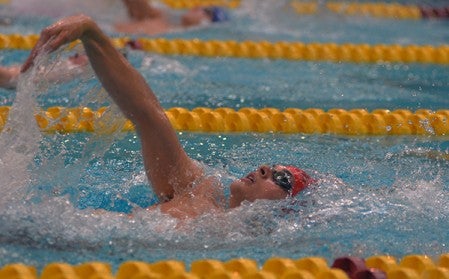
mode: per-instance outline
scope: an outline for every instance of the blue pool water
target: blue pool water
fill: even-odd
[[[271,61],[227,58],[213,59],[194,57],[166,57],[131,51],[128,58],[142,73],[150,83],[165,108],[178,106],[192,108],[201,106],[212,107],[231,107],[237,109],[243,107],[276,107],[280,109],[291,107],[304,108],[317,107],[325,109],[336,108],[364,108],[370,110],[381,108],[393,109],[402,108],[413,110],[424,108],[436,110],[449,108],[449,100],[443,96],[447,93],[449,69],[444,65],[398,64],[341,64],[322,62],[302,62],[281,60]],[[56,106],[78,106],[87,93],[87,90],[79,90],[77,80],[64,85],[51,88],[47,94],[39,99],[42,107]],[[21,51],[8,51],[5,55],[10,63],[23,61],[28,53]],[[14,99],[14,92],[0,89],[0,105],[11,105]],[[95,86],[95,82],[89,82],[89,85]],[[75,92],[67,95],[67,90]]]
[[[0,105],[12,105],[9,133],[0,133],[0,209],[0,265],[18,261],[40,267],[55,260],[75,263],[97,260],[110,262],[115,266],[129,259],[151,261],[174,258],[189,262],[201,258],[229,259],[236,257],[250,257],[262,262],[271,256],[322,256],[330,260],[342,255],[367,256],[378,254],[390,254],[398,257],[412,253],[439,255],[448,251],[449,239],[448,193],[449,180],[448,141],[446,137],[354,137],[329,135],[179,133],[180,140],[190,156],[202,162],[226,184],[254,169],[262,163],[291,163],[301,166],[319,179],[319,183],[292,200],[246,204],[223,215],[206,215],[185,225],[182,230],[176,229],[177,222],[157,212],[147,212],[142,209],[156,202],[143,170],[139,141],[134,133],[99,134],[95,133],[65,134],[41,134],[31,120],[35,109],[58,105],[69,107],[83,105],[95,108],[111,103],[105,93],[101,91],[96,80],[88,74],[74,81],[53,85],[31,82],[37,74],[32,74],[18,91],[0,89]],[[224,107],[330,108],[447,109],[448,71],[447,66],[418,64],[366,64],[310,62],[162,56],[130,50],[128,59],[147,79],[165,107]],[[164,37],[270,40],[383,43],[448,44],[447,21],[395,21],[324,14],[300,17],[283,12],[277,1],[265,0],[257,19],[251,10],[252,1],[235,13],[235,20],[227,25],[168,35]],[[20,16],[2,32],[36,33],[51,19]],[[26,51],[1,50],[0,62],[4,64],[20,63],[28,56]],[[59,52],[50,58],[44,57],[41,65],[48,66],[63,59],[68,53]],[[126,216],[134,209],[134,219]],[[99,215],[96,209],[106,210]]]

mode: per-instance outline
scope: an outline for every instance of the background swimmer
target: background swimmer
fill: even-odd
[[[28,71],[38,54],[55,51],[61,46],[72,41],[80,39],[84,45],[86,53],[93,68],[103,86],[128,119],[132,121],[140,138],[145,169],[154,191],[161,201],[159,207],[162,212],[180,219],[192,218],[207,213],[224,211],[227,206],[219,186],[220,182],[214,177],[206,176],[203,168],[194,160],[189,157],[181,145],[176,134],[156,97],[142,76],[114,47],[107,36],[100,29],[94,21],[83,15],[65,18],[44,29],[38,42],[22,68],[22,72]],[[228,204],[230,208],[238,207],[244,201],[252,202],[258,199],[277,200],[286,198],[295,195],[314,181],[311,177],[298,167],[277,165],[273,167],[263,165],[254,171],[230,184],[230,197]]]
[[[193,27],[208,22],[213,22],[213,23],[226,21],[230,18],[224,8],[216,6],[196,7],[189,10],[183,14],[179,24],[174,24],[170,22],[166,13],[160,9],[155,8],[147,0],[123,0],[128,12],[131,21],[117,24],[115,26],[115,31],[133,34],[155,35],[169,32],[182,28]],[[88,58],[84,55],[75,54],[50,72],[49,80],[68,80],[78,75],[84,71],[82,68],[88,64]],[[13,65],[11,66],[0,66],[0,87],[5,88],[12,89],[16,88],[18,77],[20,73],[20,65]],[[140,49],[131,42],[127,45],[134,49]]]
[[[16,88],[17,84],[17,80],[20,73],[20,66],[18,65],[12,65],[14,66],[3,67],[5,66],[0,66],[0,87],[5,88],[11,89]]]
[[[88,59],[86,55],[77,53],[64,60],[59,62],[54,65],[48,73],[46,78],[50,81],[65,81],[70,80],[75,77],[80,75],[85,72],[85,68],[88,64]],[[11,66],[0,66],[0,87],[10,89],[15,89],[19,78],[21,65],[13,65]]]
[[[115,25],[115,31],[134,34],[156,35],[184,28],[192,27],[211,22],[214,23],[227,21],[229,18],[225,9],[217,6],[195,7],[185,12],[181,17],[180,22],[174,23],[169,20],[168,15],[163,10],[155,8],[145,0],[123,0],[128,12],[131,21],[120,23]]]
[[[57,81],[62,82],[68,81],[81,75],[85,72],[89,63],[89,58],[84,54],[76,53],[68,58],[68,59],[57,62],[49,71],[46,75],[48,81],[53,82]],[[17,83],[19,78],[21,65],[13,65],[9,66],[0,66],[0,88],[14,89],[17,87]],[[136,50],[142,49],[141,47],[137,42],[133,40],[129,40],[125,45],[131,49]],[[126,58],[128,50],[124,49],[119,52]]]

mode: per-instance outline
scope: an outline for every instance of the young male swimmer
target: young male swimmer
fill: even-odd
[[[63,45],[78,39],[82,42],[90,62],[100,81],[108,93],[117,104],[128,119],[132,121],[141,140],[142,152],[146,174],[154,190],[161,202],[158,206],[162,212],[180,219],[192,218],[207,213],[224,211],[225,207],[220,201],[222,194],[217,186],[220,182],[213,177],[206,175],[202,167],[195,161],[189,157],[180,144],[176,132],[172,127],[154,93],[139,72],[117,51],[108,38],[90,18],[83,15],[79,15],[65,18],[44,29],[39,40],[20,71],[25,72],[32,66],[35,58],[38,54],[54,51]],[[302,170],[296,167],[279,165],[273,166],[262,165],[258,169],[235,181],[230,186],[229,208],[233,208],[238,206],[244,201],[252,202],[258,199],[278,200],[293,196],[315,181]]]

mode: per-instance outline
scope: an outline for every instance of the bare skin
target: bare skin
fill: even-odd
[[[47,73],[46,77],[48,81],[61,81],[70,80],[82,72],[82,67],[87,65],[89,61],[87,56],[82,54],[75,54],[67,59],[61,66],[53,68]],[[14,65],[10,66],[0,66],[0,88],[15,89],[17,86],[17,82],[19,78],[21,66],[19,65]]]
[[[153,91],[137,70],[117,51],[108,38],[91,19],[82,15],[63,19],[44,29],[39,40],[21,70],[25,72],[31,67],[36,56],[43,52],[51,52],[68,43],[78,39],[83,43],[86,53],[93,68],[103,86],[128,119],[132,121],[141,140],[142,152],[146,174],[155,192],[161,201],[160,207],[161,211],[179,219],[192,218],[207,213],[224,211],[224,205],[218,201],[221,197],[217,186],[218,182],[212,177],[205,176],[203,168],[195,161],[189,157],[180,144],[176,132],[172,127]],[[274,200],[283,199],[289,196],[287,192],[274,183],[272,176],[272,169],[268,166],[263,165],[243,178],[233,182],[230,187],[231,193],[229,204],[231,208],[238,206],[244,201],[252,202],[258,199],[267,199]],[[282,165],[275,168],[282,169]]]
[[[16,87],[17,79],[20,73],[20,66],[16,65],[12,65],[14,66],[5,67],[1,67],[0,65],[0,87],[12,89]]]
[[[194,8],[186,12],[182,17],[179,25],[174,25],[169,22],[166,14],[162,11],[150,5],[147,0],[121,0],[127,8],[128,14],[131,19],[130,22],[119,23],[114,26],[116,31],[131,34],[156,35],[169,32],[175,29],[191,27],[198,25],[205,21],[210,21],[210,18],[201,7]]]
[[[126,7],[131,20],[130,22],[120,23],[114,26],[116,31],[131,34],[157,35],[169,32],[180,27],[185,28],[198,25],[205,21],[210,21],[210,16],[205,13],[202,7],[197,7],[189,10],[183,15],[179,26],[175,26],[168,21],[166,14],[150,5],[147,0],[122,0]],[[20,66],[14,64],[13,66],[5,67],[0,66],[0,87],[5,88],[12,89],[16,88],[18,77],[20,73]],[[68,66],[85,66],[88,62],[86,55],[78,55],[80,56],[70,58],[69,61]],[[57,69],[50,78],[52,80],[57,80],[63,75],[59,74],[61,69]],[[62,71],[67,72],[67,79],[71,76],[70,69]]]

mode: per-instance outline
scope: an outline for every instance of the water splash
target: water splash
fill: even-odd
[[[293,257],[320,255],[330,259],[345,254],[365,256],[379,252],[400,255],[413,251],[434,254],[442,253],[448,240],[446,236],[448,217],[446,180],[448,165],[417,156],[410,156],[420,143],[401,138],[356,138],[325,136],[255,134],[228,135],[184,134],[179,136],[189,155],[204,162],[225,181],[241,176],[261,163],[301,163],[301,167],[317,170],[311,173],[321,181],[294,199],[283,201],[260,201],[242,206],[221,215],[206,215],[186,223],[181,227],[177,221],[157,211],[146,211],[129,197],[135,187],[148,187],[142,167],[139,142],[135,135],[112,134],[108,135],[90,134],[71,135],[59,134],[41,135],[34,122],[33,113],[39,105],[37,99],[51,91],[41,72],[32,72],[22,80],[7,128],[1,135],[0,158],[6,167],[2,171],[1,181],[2,189],[0,223],[1,258],[10,261],[20,261],[43,266],[46,262],[64,259],[69,262],[86,261],[90,259],[111,261],[116,265],[127,259],[143,259],[149,261],[170,258],[178,258],[188,262],[201,257],[228,259],[232,257],[253,257],[261,262],[273,255]],[[94,105],[108,101],[107,95],[92,89],[80,103]],[[53,59],[45,55],[37,64],[46,70],[60,56]],[[133,215],[115,212],[120,203],[131,204]],[[89,91],[84,82],[79,82],[82,86],[75,89],[70,95]],[[148,200],[154,199],[154,193],[138,191],[137,195],[145,196]],[[120,115],[113,113],[110,121],[115,122]],[[82,205],[82,199],[88,199],[90,203]],[[20,202],[31,196],[30,203]],[[10,173],[14,170],[20,170],[14,177]],[[11,256],[10,251],[15,251],[16,256]],[[435,168],[438,174],[432,178]]]
[[[36,99],[39,94],[31,77],[35,75],[37,67],[35,67],[26,74],[23,74],[18,83],[15,102],[10,109],[8,120],[3,130],[0,135],[0,173],[2,189],[2,194],[0,198],[0,205],[4,204],[8,201],[19,199],[23,197],[25,187],[29,180],[29,174],[28,169],[38,149],[41,136],[35,120],[34,115],[37,105]],[[36,64],[40,64],[40,59],[38,59]]]

